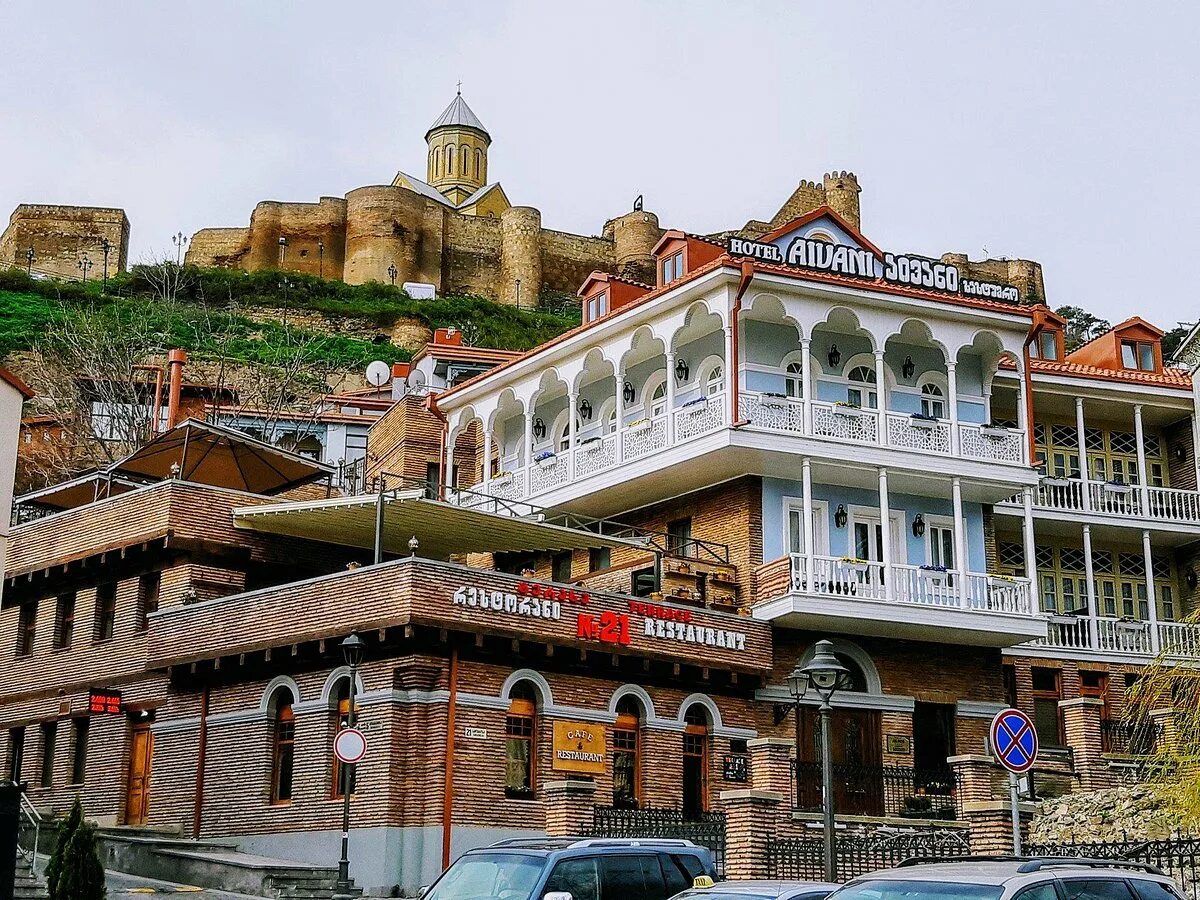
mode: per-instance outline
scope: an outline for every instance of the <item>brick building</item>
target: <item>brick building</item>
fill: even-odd
[[[62,811],[78,793],[95,819],[236,840],[241,849],[316,863],[336,860],[342,793],[353,776],[352,868],[360,886],[414,890],[459,850],[502,837],[588,827],[594,806],[676,809],[684,819],[724,810],[741,841],[730,871],[752,873],[768,838],[804,830],[819,803],[815,703],[792,697],[786,676],[828,638],[851,677],[834,699],[835,805],[848,827],[968,827],[996,836],[1002,784],[985,739],[990,718],[1010,702],[1031,711],[1047,751],[1036,775],[1043,791],[1110,784],[1140,750],[1120,723],[1124,685],[1158,654],[1195,657],[1196,550],[1200,535],[1195,386],[1189,374],[1163,366],[1157,329],[1135,318],[1073,354],[1063,354],[1062,322],[1021,289],[962,263],[883,252],[831,204],[723,241],[668,231],[653,246],[653,284],[601,272],[584,281],[584,325],[522,355],[470,354],[448,335],[395,379],[394,401],[368,428],[362,493],[320,488],[333,469],[223,427],[183,423],[112,468],[107,495],[81,498],[13,528],[0,621],[0,729],[7,768],[41,809]],[[332,762],[332,740],[349,719],[350,681],[338,644],[353,631],[368,642],[354,701],[370,750],[352,777]],[[91,691],[111,696],[113,712],[90,711]]]

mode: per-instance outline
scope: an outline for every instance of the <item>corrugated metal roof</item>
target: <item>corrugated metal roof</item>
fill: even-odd
[[[490,137],[482,123],[469,107],[460,93],[454,99],[433,124],[426,134],[426,140],[434,130],[448,126],[467,127],[475,129]]]
[[[398,171],[398,177],[401,176],[411,185],[411,189],[424,196],[451,208],[455,208],[455,206],[451,201],[435,188],[426,182],[402,171]]]

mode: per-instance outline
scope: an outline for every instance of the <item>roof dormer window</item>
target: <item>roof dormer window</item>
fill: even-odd
[[[661,284],[664,285],[668,284],[684,275],[683,255],[683,251],[681,250],[664,258],[661,264]]]
[[[608,291],[603,291],[587,299],[586,304],[586,321],[591,322],[607,314],[609,310]]]
[[[1037,347],[1037,352],[1040,359],[1047,360],[1054,360],[1058,359],[1058,343],[1056,331],[1043,331],[1038,334]]]
[[[1135,341],[1121,341],[1122,364],[1124,368],[1151,372],[1156,371],[1154,346],[1151,342]]]

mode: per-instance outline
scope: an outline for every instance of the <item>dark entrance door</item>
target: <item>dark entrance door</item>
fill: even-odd
[[[873,710],[834,710],[831,715],[831,748],[832,752],[835,812],[848,815],[882,815],[884,811],[884,796],[880,713]],[[801,710],[800,744],[800,760],[797,773],[798,801],[801,808],[819,810],[821,806],[820,714],[817,710],[805,707]]]
[[[938,794],[949,793],[952,778],[947,758],[955,754],[955,705],[917,702],[914,707],[913,726],[914,785],[918,793]]]
[[[149,811],[151,766],[153,751],[153,734],[148,723],[133,726],[131,734],[129,766],[127,775],[125,825],[140,825],[146,823]]]

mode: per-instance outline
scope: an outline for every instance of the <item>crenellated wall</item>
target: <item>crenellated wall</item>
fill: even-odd
[[[102,278],[104,264],[103,239],[109,241],[108,274],[112,275],[127,268],[130,225],[123,209],[113,208],[33,204],[21,204],[13,212],[8,226],[0,236],[0,268],[17,267],[25,270],[30,265],[26,255],[31,248],[34,252],[32,272],[69,279],[79,279],[83,273],[78,265],[85,254],[92,267],[87,272],[87,278]]]

